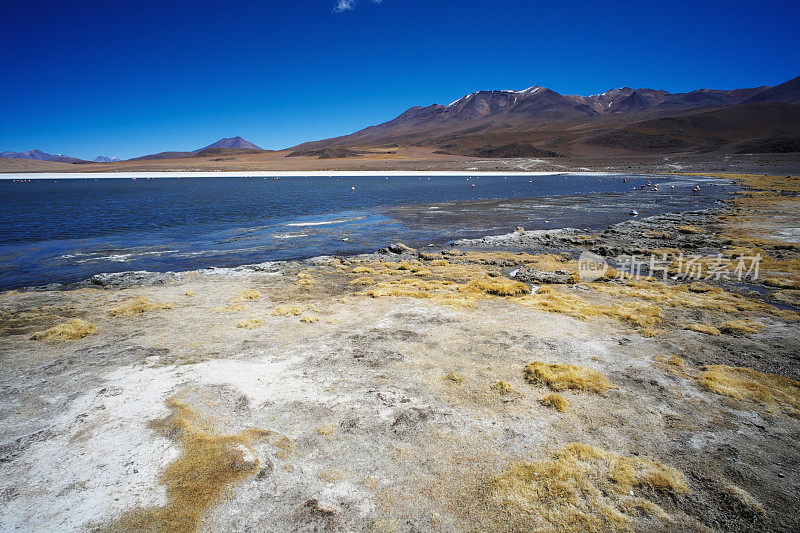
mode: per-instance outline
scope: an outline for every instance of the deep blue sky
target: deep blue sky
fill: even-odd
[[[337,0],[252,1],[46,1],[6,2],[0,18],[0,151],[38,149],[88,158],[101,155],[129,157],[165,150],[197,149],[222,137],[240,135],[265,148],[284,148],[304,141],[343,134],[390,119],[412,105],[445,104],[478,89],[523,89],[536,83],[567,94],[593,94],[624,85],[686,91],[698,88],[732,88],[779,84],[800,74],[800,1],[550,2],[529,0],[355,0],[353,9],[337,12]]]

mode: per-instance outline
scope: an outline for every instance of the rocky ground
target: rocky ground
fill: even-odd
[[[103,274],[78,286],[0,294],[0,428],[0,529],[45,530],[495,531],[744,530],[796,531],[799,526],[800,341],[797,332],[800,280],[800,179],[789,177],[736,175],[746,190],[723,210],[660,216],[618,224],[594,235],[576,230],[524,232],[460,242],[444,249],[417,251],[398,244],[373,254],[180,273]],[[721,266],[733,273],[739,257],[761,256],[759,277],[741,283],[717,278]],[[644,271],[638,280],[625,271],[626,256],[658,256],[664,271]],[[577,260],[584,251],[611,266],[592,277]],[[702,280],[681,279],[684,257],[693,256]]]

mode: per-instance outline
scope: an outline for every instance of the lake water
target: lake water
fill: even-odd
[[[96,273],[135,270],[167,271],[295,259],[330,254],[352,254],[375,250],[398,240],[417,246],[444,244],[451,239],[509,232],[521,225],[528,229],[563,227],[598,229],[630,217],[629,212],[635,207],[641,216],[708,207],[731,192],[732,186],[704,179],[700,196],[690,194],[695,182],[689,178],[653,178],[585,175],[511,176],[394,176],[246,178],[68,179],[15,182],[0,179],[0,288],[80,281]],[[660,191],[640,188],[649,181],[660,184]]]

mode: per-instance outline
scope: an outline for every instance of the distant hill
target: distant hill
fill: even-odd
[[[50,154],[37,149],[21,152],[14,152],[10,151],[0,152],[0,157],[5,158],[25,159],[43,161],[61,162],[68,163],[81,162],[82,160],[77,158],[66,156],[62,154]]]
[[[95,157],[91,162],[106,163],[120,161],[120,159],[115,157],[101,156],[100,156]]]
[[[263,149],[246,140],[238,136],[230,138],[224,138],[205,147],[190,151],[181,151],[162,152],[143,156],[131,159],[132,161],[143,160],[170,159],[189,157],[198,157],[228,155],[234,155],[244,153],[252,153],[256,151],[263,151]]]
[[[224,138],[212,144],[194,151],[199,152],[204,150],[217,148],[234,149],[262,150],[263,149],[239,136],[235,137],[229,138]]]
[[[788,150],[797,144],[791,140],[800,136],[800,77],[774,87],[767,86],[730,90],[700,89],[685,93],[671,93],[658,89],[624,87],[589,96],[567,95],[536,85],[523,90],[494,90],[473,92],[447,105],[414,106],[389,121],[344,136],[306,143],[293,147],[295,153],[343,148],[353,149],[391,145],[431,147],[440,153],[485,157],[540,157],[558,155],[611,155],[711,151],[734,151],[747,146],[760,150]]]

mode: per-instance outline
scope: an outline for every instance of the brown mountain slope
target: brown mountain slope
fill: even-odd
[[[397,146],[413,146],[431,148],[440,153],[484,157],[545,157],[549,155],[596,156],[653,153],[736,151],[749,141],[760,150],[786,151],[794,146],[794,138],[800,136],[800,77],[777,86],[727,90],[702,89],[686,93],[671,94],[665,91],[625,87],[590,96],[566,96],[542,87],[534,86],[522,91],[479,91],[465,96],[448,105],[414,106],[390,121],[363,129],[352,134],[298,145],[294,151]]]

